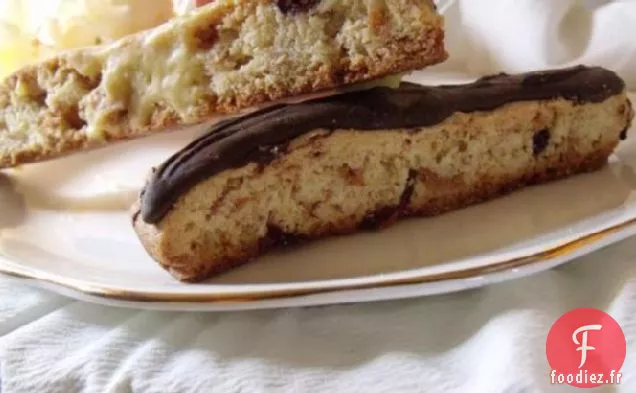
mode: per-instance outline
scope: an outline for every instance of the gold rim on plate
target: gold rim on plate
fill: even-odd
[[[241,303],[268,300],[295,298],[305,296],[344,291],[384,288],[471,278],[492,274],[527,266],[572,254],[586,245],[597,243],[608,236],[624,230],[632,226],[636,226],[635,218],[597,232],[586,235],[564,244],[538,253],[495,263],[487,266],[465,269],[446,273],[416,276],[408,278],[396,278],[377,283],[344,284],[327,288],[286,289],[257,292],[224,294],[189,294],[183,293],[128,291],[114,289],[98,285],[81,283],[76,280],[59,277],[44,273],[23,273],[10,267],[0,266],[0,274],[22,280],[35,280],[96,297],[112,300],[152,303],[156,302],[177,303]]]

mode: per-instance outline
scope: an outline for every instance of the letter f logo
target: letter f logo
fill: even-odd
[[[593,330],[597,330],[597,331],[602,329],[602,325],[598,324],[599,325],[590,325],[582,326],[573,332],[572,339],[575,344],[580,345],[576,350],[581,352],[581,362],[578,368],[580,369],[585,364],[588,350],[596,350],[596,348],[587,345],[588,341],[588,331]],[[577,337],[581,333],[582,338],[580,343]]]

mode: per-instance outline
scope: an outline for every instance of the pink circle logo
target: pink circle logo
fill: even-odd
[[[581,308],[570,311],[559,318],[553,325],[548,334],[546,344],[546,355],[552,370],[550,375],[551,383],[556,384],[565,384],[581,388],[590,388],[599,386],[620,384],[622,375],[620,371],[626,358],[626,340],[622,329],[615,319],[605,312],[591,308]]]

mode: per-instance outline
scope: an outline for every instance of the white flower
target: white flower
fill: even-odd
[[[151,28],[165,22],[177,13],[184,12],[197,1],[167,0],[0,0],[0,77],[25,64],[48,56],[60,50],[87,46],[112,41],[133,33]]]

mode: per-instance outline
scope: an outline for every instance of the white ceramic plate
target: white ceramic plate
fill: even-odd
[[[159,163],[199,132],[194,130],[164,135],[6,172],[0,178],[0,273],[82,300],[129,307],[178,310],[232,310],[373,301],[444,293],[472,288],[524,276],[548,269],[636,233],[636,137],[625,141],[605,169],[550,184],[529,188],[493,201],[433,218],[406,220],[384,231],[323,240],[292,250],[276,252],[205,283],[185,284],[177,282],[146,255],[131,228],[128,209],[150,167]]]

